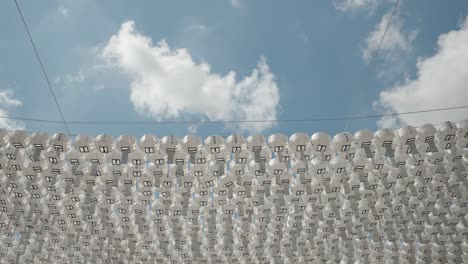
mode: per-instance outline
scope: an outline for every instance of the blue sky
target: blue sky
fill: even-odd
[[[401,0],[380,52],[376,53],[376,46],[394,5],[394,0],[290,1],[215,0],[209,1],[121,1],[37,1],[21,0],[20,4],[67,121],[233,120],[272,119],[293,119],[350,116],[417,110],[465,105],[468,97],[468,22],[468,3],[462,0],[441,1]],[[12,0],[0,3],[0,115],[61,120]],[[249,134],[260,132],[264,134],[326,131],[332,134],[345,130],[374,129],[380,127],[464,119],[468,118],[467,109],[398,118],[326,122],[230,125],[216,124],[191,126],[186,124],[168,125],[69,125],[73,134],[85,133],[95,135],[103,133],[140,135],[151,133],[158,135],[195,133],[205,136],[212,134],[228,135],[237,132]],[[63,125],[0,120],[0,126],[12,129],[21,128],[31,131],[43,130],[52,133],[65,130]]]

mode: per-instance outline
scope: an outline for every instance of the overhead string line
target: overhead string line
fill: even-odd
[[[379,51],[386,35],[393,18],[397,9],[398,5],[400,1],[401,0],[397,0],[395,4],[391,15],[385,29],[384,33],[383,33],[377,49],[376,52],[377,55]]]
[[[71,135],[67,122],[66,122],[61,108],[59,104],[46,71],[43,63],[37,49],[29,30],[29,29],[25,20],[22,12],[17,0],[14,0],[18,12],[21,18],[21,20],[27,33],[29,40],[33,48],[33,50],[38,61],[40,65],[41,69],[46,81],[51,94],[53,98],[57,108],[62,120],[63,121],[59,123],[65,124],[64,125],[69,136],[71,136]],[[28,121],[26,119],[25,117],[24,121]],[[42,122],[48,122],[44,120],[43,120]]]
[[[432,109],[413,111],[379,114],[356,116],[333,117],[317,118],[293,119],[283,119],[261,120],[230,120],[196,121],[69,121],[65,123],[65,121],[43,119],[29,118],[6,116],[0,116],[0,118],[5,119],[24,121],[47,123],[64,124],[96,125],[144,124],[212,124],[235,123],[302,123],[311,122],[334,121],[342,121],[363,119],[378,118],[390,116],[396,116],[417,114],[433,112],[445,111],[468,108],[468,104],[464,106],[459,106],[443,108]]]

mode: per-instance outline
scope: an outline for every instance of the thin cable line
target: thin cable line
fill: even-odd
[[[34,52],[42,70],[44,76],[48,85],[50,91],[54,100],[61,117],[68,134],[71,135],[67,122],[66,122],[63,114],[55,94],[48,76],[46,72],[45,68],[39,55],[38,51],[30,33],[29,29],[23,15],[20,7],[17,1],[18,0],[14,0],[15,3],[23,24],[26,31],[31,44],[33,48]]]
[[[398,5],[400,1],[401,0],[397,0],[397,2],[396,2],[391,15],[386,27],[379,44],[377,50],[376,49],[376,53],[377,55],[380,49],[386,34],[388,30],[395,13]]]
[[[215,121],[68,121],[67,124],[96,125],[107,125],[112,124],[116,125],[123,124],[211,124],[234,123],[267,123],[271,122],[280,123],[291,123],[310,122],[333,121],[345,121],[362,119],[379,118],[389,116],[396,116],[418,114],[432,112],[444,111],[468,108],[468,105],[464,106],[461,106],[414,111],[380,114],[357,116],[340,117],[322,118],[296,119],[286,119],[264,120],[229,120],[221,121],[223,120]],[[63,124],[65,121],[17,117],[5,116],[0,116],[0,118],[7,119],[36,122],[49,123]]]

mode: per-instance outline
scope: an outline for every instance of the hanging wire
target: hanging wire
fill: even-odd
[[[383,33],[377,49],[376,52],[377,55],[379,51],[383,42],[387,32],[391,23],[397,8],[400,1],[401,0],[397,0],[395,4],[391,15],[385,29],[384,33]]]
[[[64,116],[53,89],[51,83],[47,74],[43,63],[37,49],[29,30],[29,29],[23,15],[20,7],[17,0],[14,0],[15,3],[22,22],[27,33],[30,42],[33,48],[36,57],[40,65],[41,69],[46,81],[49,88],[51,94],[57,107],[59,113],[61,117],[62,121],[61,123],[63,123],[70,137],[71,135],[67,122],[65,120]]]
[[[48,123],[63,124],[71,137],[71,135],[68,124],[93,125],[148,124],[213,124],[236,123],[298,123],[311,122],[334,121],[346,121],[346,128],[347,128],[351,120],[378,118],[389,116],[396,116],[434,112],[451,110],[468,108],[468,106],[459,106],[424,110],[403,112],[357,116],[339,117],[312,118],[298,119],[284,119],[262,120],[224,120],[202,121],[70,121],[66,121],[53,89],[50,81],[44,66],[32,37],[17,0],[14,0],[19,14],[27,34],[48,86],[62,120],[55,120],[20,117],[4,116],[0,116],[1,119],[6,119],[35,122]],[[384,40],[392,19],[394,16],[400,0],[397,0],[394,7],[388,23],[380,41],[377,51],[378,52]]]
[[[315,118],[295,119],[283,119],[261,120],[224,120],[202,121],[71,121],[65,122],[68,124],[91,125],[115,125],[138,124],[213,124],[236,123],[298,123],[311,122],[334,121],[345,121],[363,119],[378,118],[390,116],[396,116],[417,114],[452,110],[468,108],[468,105],[464,106],[459,106],[424,110],[401,112],[397,112],[381,114],[354,116]],[[6,116],[0,116],[0,118],[7,119],[24,121],[59,124],[64,124],[65,121],[42,119],[18,117]]]

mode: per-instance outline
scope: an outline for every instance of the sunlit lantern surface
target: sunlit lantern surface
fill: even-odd
[[[333,136],[323,132],[307,133],[242,136],[238,134],[225,137],[216,134],[207,138],[145,135],[139,139],[126,135],[115,137],[103,134],[96,137],[80,134],[73,138],[61,133],[50,135],[44,132],[0,131],[0,263],[16,264],[23,263],[248,263],[426,263],[468,263],[468,167],[468,120],[456,123],[448,122],[396,129],[362,130],[352,133],[343,132]]]

